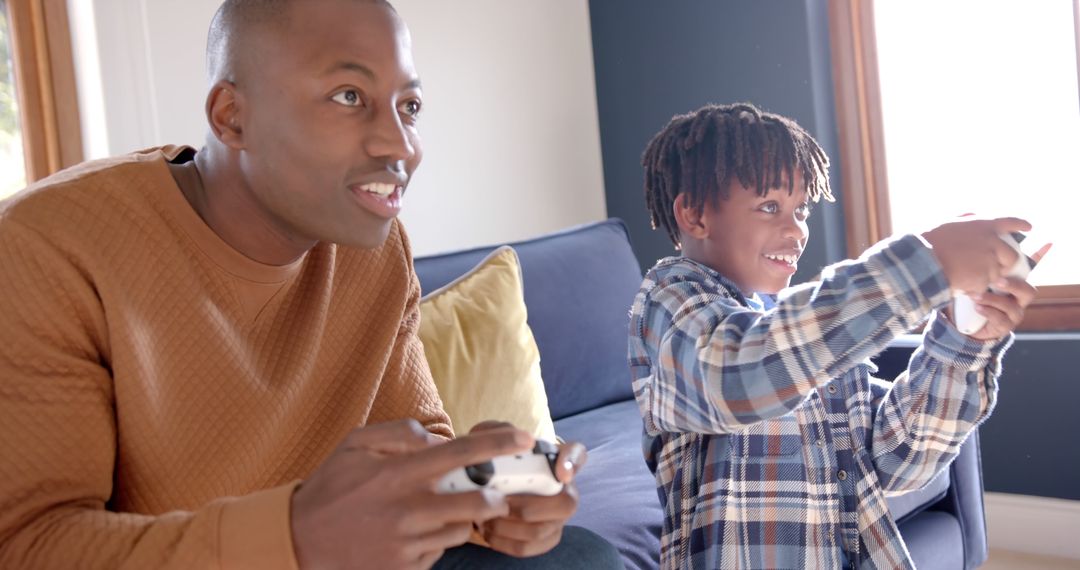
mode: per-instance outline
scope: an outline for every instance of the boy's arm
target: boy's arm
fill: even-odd
[[[859,259],[830,266],[823,271],[821,281],[793,288],[773,309],[764,313],[751,311],[702,287],[700,283],[683,280],[644,286],[632,309],[630,355],[636,395],[649,431],[725,433],[791,412],[816,388],[884,349],[892,338],[908,330],[951,298],[947,282],[927,244],[917,236],[910,235],[876,245]]]
[[[874,403],[875,413],[870,445],[871,454],[882,487],[888,492],[900,493],[921,488],[955,458],[961,445],[971,431],[988,416],[996,402],[997,380],[1001,370],[1001,358],[1013,339],[1011,334],[1002,339],[991,341],[976,340],[962,334],[938,313],[929,325],[922,345],[913,354],[908,370],[901,374],[883,398]]]

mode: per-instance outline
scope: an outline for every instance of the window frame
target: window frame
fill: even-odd
[[[844,208],[848,256],[855,258],[871,245],[892,234],[884,135],[872,0],[828,0],[829,28],[840,160],[841,185],[840,192]],[[1073,284],[1040,286],[1036,298],[1028,308],[1018,331],[1053,331],[1080,330],[1080,283]],[[1073,0],[1074,31],[1077,53],[1077,75],[1080,82],[1080,0]]]
[[[83,160],[83,150],[71,39],[66,0],[8,0],[6,4],[11,45],[11,55],[16,86],[16,95],[19,106],[19,124],[24,148],[26,179],[29,184]]]

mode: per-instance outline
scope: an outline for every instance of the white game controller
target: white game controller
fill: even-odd
[[[563,484],[555,477],[555,467],[559,449],[550,442],[537,440],[532,452],[497,457],[490,461],[455,469],[446,475],[438,482],[436,490],[441,493],[459,493],[487,488],[508,495],[525,493],[550,496],[562,492]]]
[[[952,316],[958,330],[962,333],[968,335],[978,332],[986,323],[987,318],[975,311],[976,304],[970,297],[962,293],[955,293],[954,298]],[[1012,232],[1008,234],[1000,234],[1001,239],[1018,253],[1018,258],[1015,264],[1005,275],[1011,277],[1026,278],[1036,262],[1021,251],[1019,244],[1027,237],[1021,232]],[[996,293],[1000,293],[991,286],[990,291]]]

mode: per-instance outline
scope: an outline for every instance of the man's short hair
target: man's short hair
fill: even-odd
[[[235,44],[245,44],[244,36],[257,28],[264,26],[282,26],[286,23],[287,11],[293,0],[225,0],[212,18],[209,30],[206,51],[206,69],[210,84],[223,80],[236,81],[237,65]],[[355,0],[383,5],[396,12],[389,0]]]

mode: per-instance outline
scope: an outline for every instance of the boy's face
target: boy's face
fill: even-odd
[[[808,239],[807,220],[810,210],[807,194],[797,180],[796,189],[790,196],[786,188],[770,190],[764,198],[736,182],[732,183],[729,198],[706,204],[701,215],[702,233],[700,238],[684,244],[684,254],[715,269],[732,281],[747,295],[757,292],[773,294],[788,286]]]

